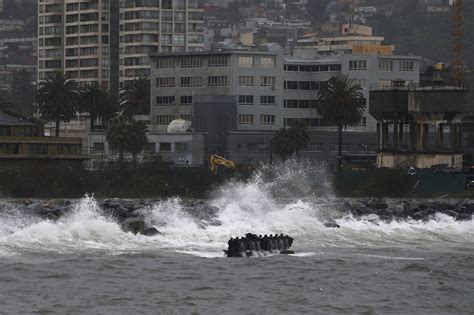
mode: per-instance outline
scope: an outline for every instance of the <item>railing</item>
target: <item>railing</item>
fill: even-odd
[[[470,83],[453,84],[449,83],[445,84],[438,84],[434,81],[432,85],[420,84],[421,83],[398,84],[395,82],[391,84],[379,83],[370,85],[370,90],[373,91],[401,90],[416,91],[428,91],[441,90],[470,91]]]

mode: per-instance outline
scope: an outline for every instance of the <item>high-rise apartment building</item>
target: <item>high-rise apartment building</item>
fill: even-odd
[[[149,54],[161,52],[201,51],[203,46],[203,12],[201,0],[38,0],[38,79],[43,80],[48,74],[58,71],[64,72],[71,78],[85,84],[96,82],[102,86],[117,91],[120,81],[151,75]]]
[[[106,88],[111,88],[118,83],[118,69],[113,70],[112,53],[113,49],[112,32],[118,32],[118,25],[112,25],[111,20],[114,8],[118,9],[118,4],[114,5],[114,1],[106,0],[39,0],[38,5],[39,18],[38,33],[38,80],[44,79],[51,72],[60,71],[65,73],[71,78],[79,81],[84,84],[95,82]]]
[[[203,9],[201,0],[121,0],[120,25],[120,73],[122,81],[141,76],[149,76],[151,63],[149,55],[159,52],[203,51]]]

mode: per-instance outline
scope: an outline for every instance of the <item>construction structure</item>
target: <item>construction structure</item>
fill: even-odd
[[[474,113],[474,101],[468,97],[469,88],[465,86],[447,86],[444,81],[438,78],[432,82],[431,86],[395,84],[391,87],[383,86],[374,87],[370,93],[371,102],[370,111],[371,115],[377,119],[377,136],[378,142],[377,167],[382,168],[411,168],[427,169],[439,166],[457,169],[463,168],[462,120],[469,114]]]
[[[455,0],[453,10],[453,29],[452,33],[453,41],[453,56],[452,65],[453,75],[453,79],[456,84],[460,84],[463,82],[464,72],[464,0]]]

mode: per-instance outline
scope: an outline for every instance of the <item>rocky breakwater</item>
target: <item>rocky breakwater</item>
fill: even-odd
[[[345,212],[348,211],[355,217],[366,217],[372,215],[377,215],[379,219],[389,222],[395,220],[405,220],[428,221],[434,219],[437,214],[442,214],[447,215],[453,218],[457,221],[463,221],[472,220],[474,213],[474,200],[468,199],[463,200],[449,199],[434,199],[430,200],[424,199],[408,199],[404,200],[396,199],[360,199],[356,200],[346,200],[339,209]]]
[[[127,232],[149,236],[152,236],[160,234],[157,228],[148,224],[144,216],[146,209],[154,203],[153,201],[117,199],[105,199],[97,201],[100,214],[117,222],[124,231]],[[72,213],[75,208],[75,201],[67,200],[16,200],[0,205],[0,211],[17,211],[25,215],[29,215],[48,220],[56,221]]]

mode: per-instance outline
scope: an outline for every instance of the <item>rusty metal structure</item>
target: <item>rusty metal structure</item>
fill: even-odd
[[[464,78],[464,0],[455,0],[453,7],[453,17],[452,15],[453,22],[452,39],[453,37],[452,57],[452,61],[453,79],[456,84],[461,84]]]

